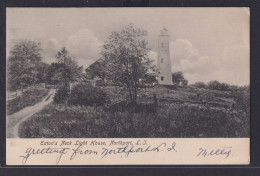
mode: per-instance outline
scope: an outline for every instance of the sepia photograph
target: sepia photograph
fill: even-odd
[[[250,138],[250,8],[6,8],[6,138],[13,138]]]

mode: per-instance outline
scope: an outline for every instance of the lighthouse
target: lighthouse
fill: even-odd
[[[172,79],[171,64],[169,48],[169,37],[168,30],[164,27],[161,31],[160,29],[160,34],[158,40],[158,54],[157,67],[159,71],[159,75],[158,80],[159,84],[164,85],[173,85]]]

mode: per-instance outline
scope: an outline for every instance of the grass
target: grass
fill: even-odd
[[[115,107],[110,112],[109,107],[73,106],[58,105],[53,103],[49,105],[43,110],[36,114],[26,121],[19,125],[19,130],[20,136],[26,138],[53,138],[120,138],[137,138],[141,137],[146,138],[176,137],[180,138],[185,137],[249,137],[249,112],[237,109],[230,106],[220,106],[221,104],[232,104],[233,100],[229,92],[217,92],[218,96],[215,96],[211,91],[189,88],[183,88],[176,90],[163,90],[159,87],[140,93],[140,100],[139,105],[143,111],[134,112],[124,111],[122,109],[117,111]],[[155,111],[150,112],[145,109],[152,105],[150,98],[156,92],[160,103]],[[195,101],[206,99],[209,101],[216,101],[221,97],[220,105],[190,103],[188,100]],[[176,103],[167,101],[160,101],[161,97],[168,97],[178,99],[187,100],[180,103]]]
[[[42,89],[37,89],[27,90],[20,96],[14,99],[7,101],[7,115],[10,115],[19,111],[24,108],[28,106],[32,106],[36,104],[42,100],[43,98],[44,97],[48,95],[49,90],[44,88],[40,88]]]

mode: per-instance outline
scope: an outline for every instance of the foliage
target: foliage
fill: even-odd
[[[235,91],[233,92],[235,104],[234,105],[235,108],[238,109],[243,110],[241,111],[249,113],[250,109],[250,91],[249,86],[244,88],[243,88],[238,91]]]
[[[103,80],[96,80],[95,84],[97,84],[95,85],[101,87],[108,86],[108,84]]]
[[[121,102],[113,104],[107,108],[105,108],[105,111],[110,112],[127,112],[125,111],[132,113],[144,113],[148,114],[152,113],[156,113],[157,109],[157,105],[154,103],[137,103],[133,104],[123,101],[121,101]]]
[[[92,64],[87,68],[85,70],[86,73],[89,78],[94,79],[96,77],[100,78],[100,79],[104,80],[106,76],[105,69],[105,64],[104,60],[100,59],[98,60]]]
[[[207,85],[206,87],[207,89],[216,90],[228,91],[231,90],[230,86],[226,83],[221,83],[215,80],[216,81],[210,81]]]
[[[33,89],[29,91],[29,90],[23,92],[22,95],[14,99],[7,101],[7,115],[10,115],[28,106],[32,106],[39,102],[43,99],[43,97],[47,96],[48,92],[48,89],[42,88],[44,89]]]
[[[57,85],[62,83],[63,68],[64,68],[63,64],[57,63],[50,63],[52,64],[48,67],[47,72],[46,79],[46,83],[50,84]]]
[[[62,87],[59,87],[55,94],[53,99],[55,103],[59,104],[63,103],[67,103],[67,101],[69,97],[69,88],[64,86],[60,86]]]
[[[22,88],[29,85],[35,84],[37,81],[37,76],[39,72],[37,66],[40,62],[41,58],[40,50],[41,51],[40,43],[36,43],[32,41],[24,40],[22,40],[18,42],[11,48],[10,55],[8,58],[7,64],[8,80],[8,88],[11,90],[16,90],[22,87]]]
[[[109,36],[107,40],[103,46],[102,55],[105,61],[106,65],[106,79],[111,80],[115,85],[119,85],[124,87],[128,92],[129,97],[130,101],[135,102],[137,98],[138,88],[141,87],[141,81],[144,81],[147,77],[147,75],[155,75],[155,67],[152,62],[148,57],[149,48],[147,46],[147,41],[145,38],[147,34],[147,31],[137,28],[136,28],[131,24],[120,31],[115,31]]]
[[[78,83],[71,91],[71,104],[76,105],[82,105],[93,106],[93,105],[97,106],[101,106],[108,102],[109,102],[109,98],[106,92],[102,90],[102,89],[98,87],[94,87],[90,84],[82,83]]]
[[[36,77],[37,83],[45,83],[46,81],[47,76],[48,72],[49,64],[43,62],[39,62],[36,66],[37,72]]]
[[[176,72],[172,73],[172,79],[173,83],[181,84],[180,83],[180,81],[184,79],[183,72],[179,71],[180,72]]]
[[[81,77],[82,75],[82,73],[83,67],[79,67],[76,61],[70,57],[68,50],[64,47],[57,53],[56,58],[59,64],[62,64],[63,67],[62,78],[61,80],[63,84],[63,86],[68,87],[70,82],[72,82]]]
[[[158,80],[157,80],[155,75],[146,75],[144,80],[143,78],[140,82],[140,87],[144,88],[147,87],[151,87],[151,85],[153,85],[158,84]]]
[[[182,82],[183,85],[187,86],[188,84],[188,80],[186,79],[185,78]]]
[[[199,88],[206,88],[206,84],[203,82],[197,82],[191,85],[191,86]]]
[[[244,94],[242,100],[249,100],[249,87],[240,87],[238,91],[223,91],[204,89],[198,89],[190,86],[186,86],[175,90],[167,89],[161,86],[149,88],[144,91],[140,91],[139,95],[140,97],[135,105],[130,106],[124,102],[123,94],[119,93],[111,87],[107,86],[103,89],[108,93],[112,103],[106,106],[81,106],[75,105],[67,106],[63,104],[51,104],[42,111],[36,114],[20,125],[19,129],[21,137],[34,137],[38,138],[45,137],[53,137],[60,138],[64,137],[81,138],[95,137],[106,138],[116,137],[121,138],[127,137],[136,138],[142,137],[147,138],[164,137],[168,137],[172,138],[177,137],[181,138],[186,137],[249,137],[249,123],[250,117],[249,110],[249,106],[244,106],[245,109],[241,106],[232,105],[237,95],[242,94],[239,91],[247,91],[248,95]],[[156,94],[158,104],[155,109],[153,95]],[[238,105],[242,104],[236,100]]]
[[[172,82],[176,84],[181,84],[182,82],[182,85],[188,85],[188,80],[184,78],[183,72],[179,71],[180,72],[176,72],[172,73]]]
[[[133,138],[178,137],[249,137],[249,115],[243,112],[218,108],[209,107],[202,105],[180,104],[166,104],[163,106],[159,107],[157,113],[131,113],[127,111],[123,112],[106,112],[102,107],[80,106],[72,106],[66,107],[63,105],[50,105],[41,112],[21,124],[19,129],[21,137],[47,138],[51,137],[62,138],[118,138]]]

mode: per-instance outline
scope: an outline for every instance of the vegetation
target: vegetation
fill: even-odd
[[[106,63],[106,79],[111,81],[114,84],[123,87],[127,90],[128,94],[128,98],[130,102],[135,103],[137,99],[138,92],[138,88],[142,87],[143,84],[147,83],[149,76],[155,74],[155,67],[152,63],[148,56],[149,49],[147,46],[147,41],[145,38],[147,34],[147,31],[140,29],[136,28],[131,24],[120,31],[115,31],[109,36],[107,40],[103,46],[102,54],[103,58]]]
[[[66,104],[69,97],[69,91],[68,87],[62,86],[57,89],[53,99],[55,103],[59,104],[64,103],[62,104]]]
[[[250,112],[250,91],[249,87],[245,87],[243,88],[238,91],[233,91],[234,97],[234,102],[235,100],[234,107],[237,109],[239,109],[243,111],[243,112],[247,112],[248,115]]]
[[[7,101],[7,115],[10,115],[28,106],[32,106],[41,101],[48,93],[48,89],[43,88],[41,89],[37,89],[27,90],[22,93],[22,96],[20,96],[14,99]]]
[[[71,98],[70,102],[72,105],[76,105],[95,106],[102,106],[107,103],[109,102],[109,98],[106,92],[102,89],[98,87],[94,87],[90,84],[84,83],[79,83],[81,84],[77,84],[71,91]]]
[[[229,86],[227,83],[221,83],[215,80],[216,81],[211,81],[207,84],[206,88],[208,89],[215,90],[220,90],[227,91],[231,90],[230,84]]]
[[[94,79],[95,77],[99,78],[103,81],[105,80],[106,76],[106,67],[105,60],[101,59],[98,60],[92,64],[87,68],[85,70],[87,77],[91,79]]]
[[[193,84],[190,85],[190,86],[198,88],[201,88],[213,90],[228,91],[241,91],[248,90],[249,92],[249,86],[242,86],[230,85],[226,83],[222,83],[218,81],[214,80],[215,81],[211,81],[206,84],[203,82],[197,82]],[[249,96],[249,93],[248,94]]]
[[[57,63],[51,63],[47,70],[46,81],[47,84],[58,85],[62,83],[62,76],[64,67],[63,64]]]
[[[239,109],[239,107],[233,106],[235,95],[233,92],[227,92],[211,90],[203,90],[190,87],[186,87],[178,90],[168,90],[159,86],[140,93],[140,97],[136,106],[140,108],[132,111],[129,107],[125,108],[126,104],[122,103],[113,103],[109,106],[66,106],[63,104],[51,104],[42,111],[20,125],[20,131],[21,137],[100,137],[138,137],[229,137],[249,137],[249,112]],[[156,94],[158,99],[158,106],[155,107],[154,102],[151,98],[152,94]],[[203,99],[209,102],[220,102],[217,104],[203,103]],[[109,94],[111,99],[119,96],[116,94]]]
[[[70,55],[69,54],[68,50],[64,47],[59,51],[58,52],[56,56],[57,62],[61,65],[62,69],[62,73],[60,75],[60,81],[61,81],[63,86],[68,87],[69,87],[70,82],[72,82],[76,80],[78,78],[80,78],[82,73],[83,67],[79,67],[76,61],[72,59]]]
[[[197,82],[191,85],[191,86],[199,88],[206,88],[206,84],[203,82]]]
[[[180,84],[182,83],[182,85],[188,85],[188,80],[184,78],[183,72],[179,71],[180,72],[176,72],[172,73],[172,82],[179,85]]]
[[[23,88],[28,86],[29,85],[33,85],[41,81],[36,78],[39,78],[39,71],[43,70],[38,68],[44,68],[43,64],[41,64],[41,58],[42,58],[40,53],[41,49],[40,44],[32,41],[24,40],[22,40],[18,42],[11,48],[10,55],[7,62],[7,69],[8,75],[7,82],[7,86],[9,90],[14,91],[21,88],[23,92]]]
[[[42,62],[38,62],[40,63],[37,63],[35,67],[36,67],[37,72],[36,77],[36,82],[37,84],[42,83],[46,83],[46,79],[48,72],[49,64]]]

